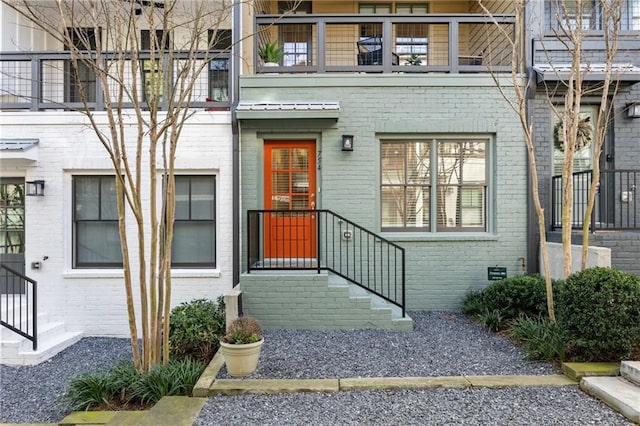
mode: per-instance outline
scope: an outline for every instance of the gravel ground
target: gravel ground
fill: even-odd
[[[332,394],[249,395],[211,398],[200,415],[196,425],[273,425],[398,424],[567,425],[575,424],[624,425],[630,424],[612,410],[573,387],[555,388],[483,389],[437,389],[421,391],[343,392]],[[325,332],[280,330],[267,332],[258,370],[250,378],[329,378],[395,376],[429,376],[499,374],[558,374],[558,368],[550,364],[527,361],[523,352],[501,337],[491,334],[462,314],[411,312],[416,327],[412,333],[374,330]],[[0,365],[0,422],[57,422],[70,411],[60,401],[69,379],[79,373],[103,370],[131,356],[128,339],[86,338],[46,362],[34,367],[9,367]],[[227,377],[224,368],[218,377]]]
[[[0,423],[58,422],[71,411],[67,405],[61,403],[61,399],[65,391],[68,380],[76,375],[87,372],[95,372],[107,369],[121,360],[131,358],[130,339],[100,338],[85,338],[49,360],[36,366],[11,367],[4,365],[0,365]]]

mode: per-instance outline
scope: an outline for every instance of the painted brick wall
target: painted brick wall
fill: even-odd
[[[626,105],[640,99],[640,83],[635,84],[622,84],[619,88],[614,102],[613,119],[612,146],[609,150],[612,156],[611,161],[606,162],[606,167],[612,169],[626,169],[639,170],[640,164],[640,120],[627,117]],[[540,90],[536,95],[536,99],[531,102],[534,114],[533,122],[535,138],[537,165],[539,180],[541,200],[545,210],[547,229],[550,229],[551,217],[551,179],[553,172],[552,162],[553,158],[552,126],[553,116],[544,92]],[[620,232],[599,232],[590,236],[590,245],[607,247],[611,248],[612,267],[628,272],[640,275],[640,252],[637,232],[618,231]],[[548,241],[560,241],[559,233],[548,233]],[[620,193],[617,189],[613,195],[616,207],[620,207]],[[584,104],[590,104],[600,100],[596,98],[585,98]],[[576,234],[574,238],[574,243],[581,242],[581,236]],[[625,209],[629,206],[622,205]]]
[[[3,138],[39,138],[37,164],[3,166],[0,172],[3,177],[24,177],[28,180],[45,179],[45,197],[26,197],[26,273],[39,283],[39,309],[53,319],[66,321],[68,329],[82,331],[87,335],[127,335],[128,327],[122,271],[117,269],[83,270],[71,269],[71,222],[72,218],[71,179],[72,174],[108,173],[111,167],[103,148],[81,117],[71,112],[14,113],[2,112],[0,116]],[[200,112],[191,118],[182,133],[176,160],[176,172],[184,174],[192,173],[217,174],[217,196],[217,269],[181,269],[174,272],[172,305],[196,298],[214,298],[232,288],[232,150],[230,114],[225,112]],[[133,218],[128,214],[131,252],[135,253],[137,246]],[[32,261],[42,261],[42,270],[32,270],[29,266]],[[134,279],[134,291],[138,292],[138,281]],[[148,194],[143,194],[144,202],[148,201]],[[100,112],[95,115],[101,120]]]
[[[427,75],[423,76],[374,76],[370,74],[340,77],[330,76],[279,76],[242,79],[242,98],[249,101],[274,100],[339,101],[341,110],[338,122],[310,121],[298,126],[294,120],[275,120],[247,121],[242,123],[242,209],[262,208],[263,189],[262,182],[262,143],[265,138],[315,138],[321,153],[321,167],[318,171],[319,193],[319,207],[332,210],[375,232],[380,232],[380,139],[387,135],[426,136],[489,134],[493,139],[493,161],[494,201],[489,219],[494,225],[491,232],[478,234],[382,234],[407,249],[407,297],[409,309],[443,310],[460,308],[461,300],[468,290],[487,285],[487,266],[507,266],[509,276],[521,273],[521,257],[526,256],[526,166],[525,147],[516,115],[507,105],[489,77]],[[339,149],[341,134],[354,134],[354,152],[345,153]]]

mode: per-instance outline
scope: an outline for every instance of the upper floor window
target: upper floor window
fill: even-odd
[[[65,73],[66,77],[65,92],[65,102],[83,102],[83,97],[86,102],[96,102],[96,77],[93,67],[82,58],[76,60],[76,67],[69,61],[65,61]],[[79,28],[67,28],[69,35],[69,43],[65,45],[65,50],[94,51],[97,47],[97,38],[101,35],[99,30],[97,35],[94,27],[83,28]]]
[[[172,267],[216,267],[216,243],[215,176],[199,175],[197,176],[175,176],[175,191],[176,195],[174,229],[172,248]]]
[[[603,27],[602,21],[603,19],[602,0],[562,1],[564,0],[545,0],[545,7],[546,25],[547,29],[559,30],[562,23],[572,29],[580,28],[584,30],[602,31]],[[620,29],[624,31],[635,30],[640,30],[640,0],[621,0],[620,7],[621,18],[620,23]]]
[[[208,101],[225,102],[229,100],[229,58],[214,57],[209,64],[209,86]],[[208,43],[212,51],[230,51],[232,44],[232,31],[229,29],[219,29],[217,30],[209,30],[208,37]]]
[[[122,256],[119,232],[115,176],[73,176],[73,268],[100,267],[122,267]]]
[[[164,30],[141,30],[141,41],[140,46],[142,51],[149,50],[154,52],[155,56],[154,60],[148,59],[142,61],[143,73],[142,73],[145,101],[150,102],[155,99],[160,100],[164,93],[164,81],[165,77],[162,71],[162,63],[158,55],[159,52],[168,51],[171,45],[170,33],[165,35]]]
[[[313,34],[313,28],[311,24],[283,24],[278,26],[280,40],[284,54],[282,61],[283,66],[291,66],[300,65],[304,66],[312,64]],[[281,14],[308,14],[312,13],[312,3],[309,1],[296,2],[286,1],[278,1],[278,12]]]
[[[487,212],[488,140],[479,138],[459,139],[401,140],[383,140],[381,146],[381,223],[383,231],[433,231],[448,232],[471,231],[487,231],[486,210]]]

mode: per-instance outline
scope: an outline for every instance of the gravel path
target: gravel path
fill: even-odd
[[[342,392],[333,394],[248,395],[210,398],[196,425],[281,425],[285,424],[324,425],[374,424],[557,425],[587,424],[610,425],[628,425],[624,418],[574,387],[557,388],[483,389],[438,389],[419,391]],[[325,332],[280,330],[267,332],[258,370],[250,378],[329,378],[395,376],[429,376],[495,374],[558,374],[558,368],[552,365],[527,361],[522,350],[500,337],[487,332],[462,314],[411,312],[416,327],[412,333],[374,330]],[[69,379],[79,373],[103,370],[131,356],[128,339],[86,338],[46,362],[34,367],[9,367],[0,365],[0,422],[58,422],[69,412],[69,408],[59,402]],[[227,376],[223,368],[219,377]]]

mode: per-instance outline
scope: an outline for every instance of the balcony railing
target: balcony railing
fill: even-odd
[[[598,230],[640,230],[640,203],[637,192],[640,187],[640,170],[605,170],[600,172],[600,181],[596,194],[596,198],[593,212],[590,222],[590,229],[593,233]],[[593,171],[588,170],[573,174],[573,193],[574,197],[572,215],[572,228],[577,229],[582,228],[591,184]],[[552,181],[552,230],[561,229],[562,205],[562,176],[553,176]]]
[[[82,62],[78,61],[78,72],[73,71],[70,52],[2,52],[0,56],[0,109],[29,109],[35,111],[50,109],[75,109],[84,107],[80,91],[80,86],[90,108],[98,111],[105,109],[105,101],[102,87],[93,70]],[[195,61],[208,61],[207,67],[198,77],[192,92],[190,107],[212,110],[222,110],[229,109],[229,54],[216,54],[204,52],[197,52]],[[165,82],[160,83],[154,79],[159,73],[160,66],[165,70],[164,75],[168,76],[177,75],[185,65],[185,61],[191,60],[188,52],[172,52],[172,63],[167,57],[151,60],[149,53],[140,52],[139,59],[141,63],[137,74],[140,102],[144,107],[146,98],[150,89],[161,91],[159,108],[165,110],[168,106],[167,97],[172,79],[167,77]],[[116,53],[105,52],[103,56],[106,61],[121,61]],[[133,104],[130,99],[122,104],[122,108],[131,108]],[[124,81],[133,79],[131,72],[124,74]],[[117,93],[116,83],[112,83],[111,93]],[[92,52],[84,52],[86,56]]]
[[[315,15],[260,15],[255,18],[254,58],[258,58],[259,48],[268,42],[276,42],[284,51],[284,56],[277,67],[265,67],[262,61],[256,60],[255,73],[288,72],[293,73],[363,72],[414,73],[438,72],[443,73],[486,72],[489,68],[496,72],[511,72],[511,44],[505,34],[513,41],[515,34],[515,17],[511,15],[499,15],[495,17],[501,30],[484,15],[372,15],[368,14],[348,15]]]

